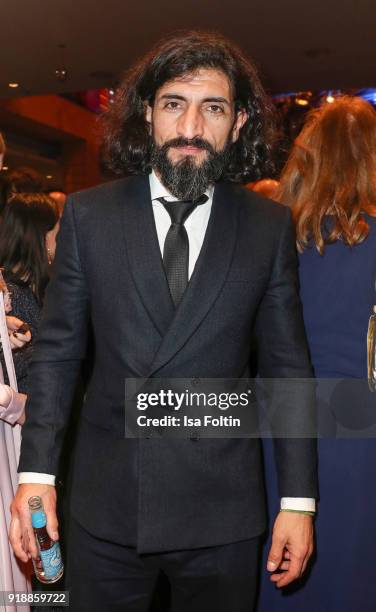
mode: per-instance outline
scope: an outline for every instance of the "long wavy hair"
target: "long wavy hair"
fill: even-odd
[[[314,242],[320,254],[324,253],[325,245],[341,239],[344,243],[351,246],[361,243],[369,234],[369,225],[363,213],[376,217],[376,113],[372,106],[361,98],[344,96],[311,112],[301,132],[295,142],[281,177],[281,183],[274,198],[291,207],[296,226],[298,247],[301,252]]]
[[[233,93],[235,112],[244,109],[248,114],[248,119],[242,128],[237,142],[233,143],[230,158],[222,179],[237,182],[247,182],[273,173],[272,150],[275,138],[274,108],[262,86],[255,67],[235,45],[216,33],[191,31],[181,33],[160,43],[127,73],[117,92],[114,102],[103,116],[103,154],[105,165],[115,173],[121,175],[146,174],[150,172],[151,138],[145,116],[145,102],[152,106],[158,89],[166,82],[194,72],[202,68],[220,70],[229,78]]]
[[[47,232],[53,229],[59,218],[50,197],[44,194],[33,193],[27,194],[17,193],[10,197],[2,213],[0,225],[0,266],[3,270],[6,281],[25,284],[31,288],[38,302],[42,304],[45,289],[49,279],[49,267],[45,240]]]

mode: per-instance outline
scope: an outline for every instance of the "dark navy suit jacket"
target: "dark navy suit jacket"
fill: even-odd
[[[64,432],[69,416],[73,390],[80,364],[86,354],[88,328],[94,329],[94,367],[83,410],[75,457],[72,497],[72,514],[90,531],[102,538],[137,547],[140,552],[186,549],[236,542],[259,535],[265,528],[265,515],[261,451],[258,439],[142,439],[124,439],[124,382],[127,377],[204,378],[238,378],[249,375],[251,348],[256,345],[259,372],[262,377],[307,377],[312,376],[297,286],[297,263],[294,232],[289,210],[233,184],[220,183],[215,186],[213,204],[205,239],[190,282],[179,306],[174,310],[161,258],[151,204],[148,176],[138,176],[109,183],[71,196],[67,203],[59,235],[54,277],[48,289],[44,315],[30,371],[31,383],[19,470],[55,474]],[[276,445],[280,490],[282,496],[316,497],[316,448],[313,440],[278,440]],[[301,417],[309,419],[312,406],[297,397],[295,403]]]

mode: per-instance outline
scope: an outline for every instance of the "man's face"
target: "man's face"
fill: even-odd
[[[223,72],[212,69],[201,69],[196,72],[165,83],[157,90],[153,107],[146,105],[146,119],[150,126],[154,149],[152,157],[153,167],[171,193],[183,199],[196,197],[196,191],[202,193],[209,183],[218,178],[226,164],[226,156],[232,143],[239,137],[239,132],[248,117],[244,111],[235,114],[233,97],[229,80]]]
[[[195,139],[201,139],[207,142],[216,153],[222,151],[229,140],[233,142],[238,138],[240,129],[246,120],[245,112],[240,112],[235,116],[234,103],[229,80],[222,71],[211,69],[201,69],[194,74],[170,81],[161,86],[156,94],[153,108],[147,106],[146,119],[151,125],[155,143],[160,146],[171,140],[182,138],[188,141]],[[198,166],[208,157],[208,151],[191,145],[169,147],[168,157],[173,164],[190,155]]]

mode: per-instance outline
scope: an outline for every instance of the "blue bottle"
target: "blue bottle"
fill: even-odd
[[[32,524],[39,552],[39,558],[36,560],[32,560],[36,576],[39,581],[46,584],[54,583],[60,579],[64,573],[64,569],[59,542],[53,541],[48,534],[46,526],[47,521],[40,496],[33,496],[28,501],[31,517]]]

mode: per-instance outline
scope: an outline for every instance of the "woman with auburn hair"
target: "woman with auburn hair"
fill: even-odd
[[[276,199],[291,207],[296,226],[300,266],[301,297],[307,334],[317,385],[319,438],[319,470],[320,496],[316,526],[317,555],[306,578],[281,594],[265,579],[262,585],[258,611],[321,612],[375,611],[376,593],[374,554],[376,538],[375,518],[376,514],[376,396],[368,390],[366,342],[368,321],[375,301],[376,265],[376,113],[372,106],[362,99],[345,96],[312,112],[295,143],[281,177]],[[277,503],[277,494],[269,480],[274,477],[270,446],[265,444],[265,459],[270,509]]]
[[[353,246],[364,241],[369,231],[369,221],[366,216],[376,216],[376,113],[372,106],[360,98],[354,98],[343,96],[333,103],[312,111],[302,131],[296,140],[282,175],[279,188],[275,195],[278,200],[291,207],[296,226],[298,247],[301,252],[314,244],[319,253],[324,254],[325,244],[331,244],[339,239],[348,246]],[[328,226],[327,216],[333,223]]]

